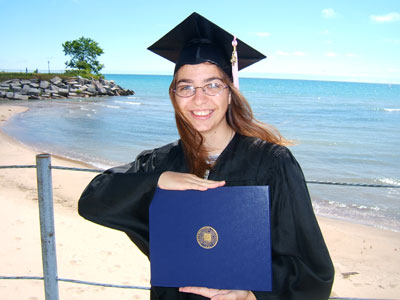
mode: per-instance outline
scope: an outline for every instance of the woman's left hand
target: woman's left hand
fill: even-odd
[[[256,300],[256,298],[252,292],[251,291],[235,290],[224,290],[214,289],[202,287],[182,287],[178,289],[181,292],[197,294],[211,299],[214,300]]]

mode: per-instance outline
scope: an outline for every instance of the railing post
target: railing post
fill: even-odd
[[[45,300],[59,300],[58,285],[57,264],[56,251],[54,221],[53,199],[52,188],[51,163],[51,159],[49,154],[40,154],[36,156],[37,174],[38,201],[39,205],[40,226],[41,232],[42,259],[45,294]]]

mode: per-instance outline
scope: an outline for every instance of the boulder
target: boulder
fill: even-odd
[[[53,83],[55,85],[57,85],[61,83],[62,81],[63,80],[59,77],[57,76],[55,77],[50,80],[52,84]]]
[[[42,89],[46,89],[50,86],[50,82],[48,81],[43,80],[43,81],[40,82],[40,88]]]
[[[59,88],[59,87],[53,84],[51,84],[51,90],[58,92]]]
[[[57,93],[52,93],[52,98],[55,99],[64,99],[65,97],[61,95],[60,95]]]
[[[22,88],[21,93],[24,94],[28,94],[29,91],[31,87],[29,86],[31,85],[25,84]]]
[[[85,97],[87,97],[85,96],[92,97],[97,95],[97,92],[94,93],[89,91],[85,91],[82,93]]]
[[[68,96],[69,92],[69,90],[64,88],[60,88],[58,91],[58,94],[62,96]]]
[[[41,94],[41,90],[36,88],[30,88],[27,93],[28,95],[33,96],[39,96]]]
[[[95,81],[97,82],[94,82],[94,84],[96,88],[98,91],[103,88],[103,84],[99,82]]]
[[[51,92],[44,92],[39,96],[42,98],[47,98],[45,99],[51,98]],[[49,91],[48,89],[47,91]]]
[[[92,85],[88,87],[87,91],[94,94],[97,94],[97,90],[95,86]]]
[[[20,83],[18,82],[14,82],[12,83],[11,84],[11,89],[15,89],[22,88]]]
[[[29,98],[29,96],[20,94],[19,93],[15,93],[12,99],[17,100],[28,100]]]
[[[103,87],[104,88],[100,88],[98,92],[102,95],[107,95],[107,90]]]

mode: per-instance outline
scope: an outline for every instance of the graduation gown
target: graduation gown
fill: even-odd
[[[226,180],[226,186],[270,185],[270,210],[273,286],[272,292],[253,292],[258,299],[272,299],[321,300],[329,298],[334,276],[333,266],[314,213],[304,177],[299,165],[289,150],[285,147],[269,143],[259,139],[235,134],[234,138],[220,155],[209,175],[210,180]],[[139,154],[135,161],[129,164],[108,170],[94,178],[84,191],[79,201],[78,211],[81,216],[96,223],[116,229],[124,231],[143,253],[149,256],[149,237],[148,214],[149,206],[156,188],[159,176],[165,171],[188,172],[181,143],[177,141],[168,145]],[[175,288],[151,287],[151,299],[183,299],[192,300],[205,298],[200,296],[181,293]]]

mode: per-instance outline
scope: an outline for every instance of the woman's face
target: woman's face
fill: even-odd
[[[230,130],[226,120],[226,113],[230,99],[230,95],[229,88],[224,88],[220,94],[214,96],[206,95],[201,88],[197,88],[195,94],[189,97],[181,97],[175,94],[175,101],[181,112],[189,121],[194,128],[202,134],[224,134],[224,131]],[[204,63],[193,65],[185,65],[180,68],[176,75],[176,89],[183,88],[187,88],[187,86],[202,87],[208,84],[220,84],[225,87],[226,85],[221,76],[218,67],[210,63]]]

